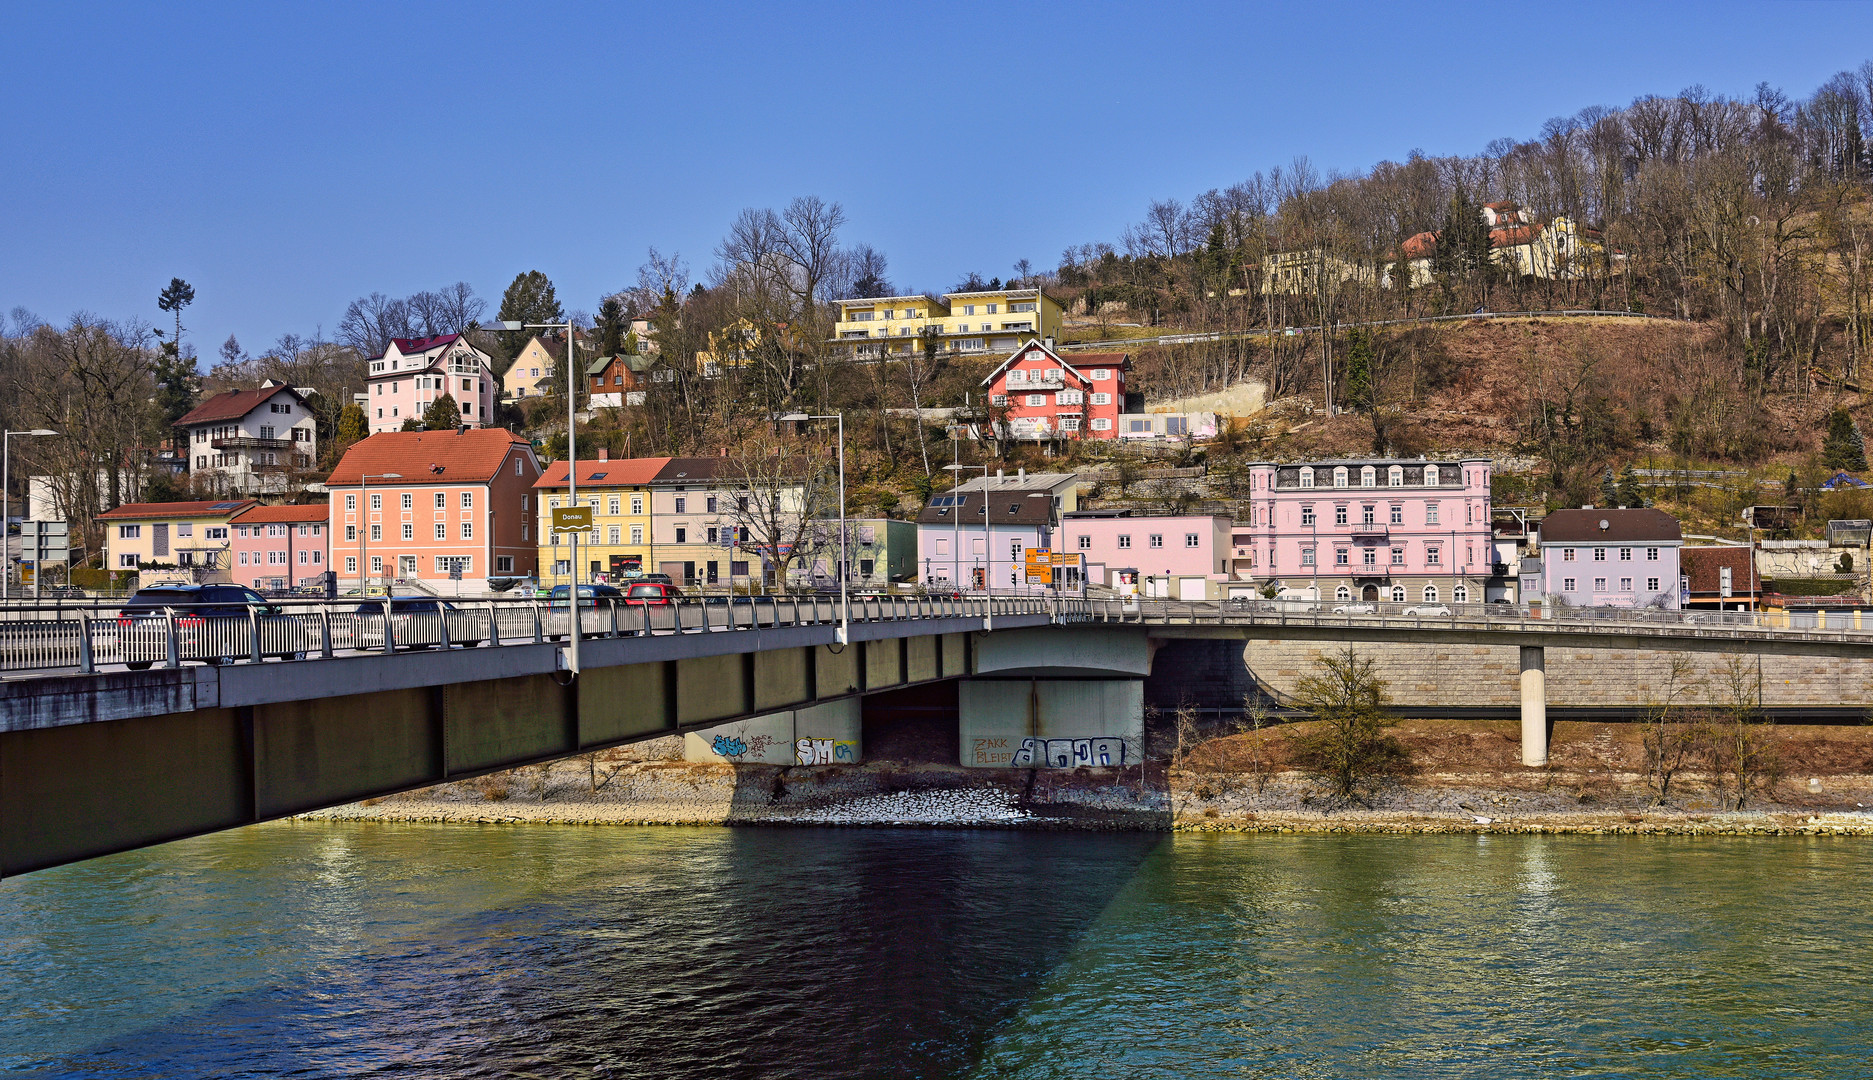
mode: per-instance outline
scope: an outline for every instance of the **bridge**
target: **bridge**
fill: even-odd
[[[1504,605],[1479,605],[1436,618],[1385,610],[1336,614],[1200,603],[1028,597],[854,599],[848,612],[827,598],[733,597],[655,607],[609,606],[582,611],[579,671],[568,670],[569,612],[537,601],[474,601],[443,611],[401,613],[382,603],[281,602],[277,609],[235,616],[170,610],[127,617],[103,605],[18,606],[0,611],[0,876],[669,735],[787,713],[829,709],[879,692],[957,679],[962,744],[994,747],[973,763],[991,767],[1123,765],[1142,761],[1143,682],[1166,643],[1201,640],[1366,643],[1387,647],[1513,648],[1517,654],[1524,764],[1545,765],[1548,734],[1545,654],[1551,649],[1633,650],[1873,661],[1873,629],[1774,626],[1759,617],[1640,612],[1535,619]]]

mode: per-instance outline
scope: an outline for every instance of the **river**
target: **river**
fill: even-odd
[[[289,822],[253,827],[0,882],[0,1065],[17,1075],[103,1077],[305,1076],[867,1078],[1554,1076],[1689,1077],[1841,1076],[1873,1074],[1867,887],[1873,848],[1860,839],[1298,836],[817,829],[447,826]]]

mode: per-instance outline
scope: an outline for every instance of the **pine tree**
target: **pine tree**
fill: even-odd
[[[1619,492],[1613,471],[1609,468],[1604,473],[1600,488],[1604,507],[1613,507],[1619,505]]]
[[[1863,436],[1849,413],[1844,408],[1834,410],[1830,416],[1822,450],[1822,462],[1828,468],[1852,471],[1867,469]]]
[[[176,276],[159,294],[158,306],[161,311],[173,313],[175,320],[173,337],[162,345],[152,371],[156,387],[155,401],[173,438],[178,440],[184,436],[173,427],[175,421],[191,409],[200,385],[194,354],[183,351],[181,341],[181,311],[193,302],[196,290],[185,281]]]
[[[563,321],[563,311],[557,300],[553,283],[541,271],[528,271],[518,275],[504,292],[497,318],[502,321],[517,321],[527,324],[543,324]],[[501,336],[508,358],[516,357],[528,341],[532,331],[504,332]]]
[[[1627,464],[1620,473],[1618,484],[1618,499],[1619,505],[1632,508],[1643,508],[1646,504],[1645,497],[1635,471],[1631,464]]]
[[[453,430],[461,425],[461,408],[451,394],[445,393],[428,407],[422,418],[422,429],[433,431]]]
[[[598,338],[598,355],[606,357],[617,355],[622,352],[624,339],[629,333],[629,322],[622,300],[616,296],[609,296],[601,302],[596,322]]]

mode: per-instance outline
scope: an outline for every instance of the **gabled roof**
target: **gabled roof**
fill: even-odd
[[[267,506],[259,504],[237,514],[231,520],[236,524],[321,522],[329,519],[329,503]]]
[[[372,484],[391,482],[377,479],[380,474],[398,473],[397,484],[488,482],[502,468],[510,453],[517,447],[532,458],[532,445],[501,427],[462,430],[378,433],[351,445],[326,483],[330,485],[354,486],[364,474],[372,474]]]
[[[743,475],[743,468],[739,461],[731,457],[720,456],[716,457],[680,457],[665,459],[665,463],[652,481],[659,484],[692,484],[722,478],[735,479]]]
[[[458,332],[454,334],[438,335],[421,338],[395,338],[390,341],[400,352],[406,355],[425,352],[454,342],[462,338]]]
[[[984,518],[983,498],[988,500],[988,521],[994,525],[1044,526],[1055,524],[1052,494],[1047,491],[1014,490],[988,493],[976,492],[953,492],[934,496],[915,520],[918,525],[982,525]]]
[[[228,517],[240,512],[242,508],[255,505],[253,500],[202,500],[156,503],[127,503],[98,515],[97,520],[144,520],[158,518],[210,517]]]
[[[1688,579],[1688,587],[1693,594],[1706,593],[1715,595],[1721,592],[1721,568],[1731,568],[1731,592],[1738,597],[1750,595],[1753,580],[1759,589],[1761,581],[1760,575],[1753,575],[1751,567],[1752,551],[1749,547],[1706,546],[1682,548],[1680,552],[1681,573]]]
[[[303,406],[305,399],[291,387],[279,383],[253,390],[227,391],[212,396],[178,419],[174,426],[183,427],[207,423],[241,419],[279,394],[286,393]]]
[[[582,486],[605,487],[649,484],[672,459],[665,457],[644,458],[615,459],[605,461],[582,459],[578,462],[577,482]],[[540,477],[534,484],[534,488],[563,488],[567,486],[567,462],[562,459],[548,464]]]
[[[1083,381],[1086,377],[1081,375],[1056,352],[1039,339],[1031,339],[1014,351],[983,380],[981,385],[986,386],[990,385],[1005,372],[1007,368],[1021,360],[1034,350],[1038,350],[1051,360],[1064,371],[1072,374]]]
[[[1541,542],[1544,548],[1557,543],[1609,543],[1682,540],[1681,528],[1677,519],[1664,511],[1653,508],[1608,509],[1559,509],[1541,520]],[[1599,527],[1601,522],[1606,522],[1606,528]]]

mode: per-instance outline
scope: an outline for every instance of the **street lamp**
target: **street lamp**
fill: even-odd
[[[529,329],[563,330],[565,334],[567,375],[563,385],[567,401],[567,435],[568,495],[566,505],[569,509],[577,505],[576,476],[577,457],[575,440],[577,387],[575,380],[576,349],[574,338],[574,325],[569,321],[553,323],[529,324],[516,320],[503,320],[500,324],[503,330],[518,331]],[[579,673],[580,614],[577,593],[578,565],[578,530],[569,530],[569,581],[568,585],[569,645],[567,652],[568,671],[575,676]]]
[[[364,473],[360,479],[360,512],[358,537],[360,548],[359,562],[360,584],[359,594],[361,598],[367,594],[368,582],[367,538],[370,526],[369,516],[370,510],[368,499],[368,480],[372,478],[387,479],[401,479],[403,474],[395,473],[373,474]]]
[[[838,422],[837,436],[838,444],[839,479],[840,543],[840,570],[839,575],[841,610],[841,622],[836,632],[836,641],[842,645],[847,644],[849,637],[849,603],[847,585],[848,564],[844,444],[843,437],[843,414],[808,415],[807,420],[834,419]],[[778,568],[784,579],[785,567]]]
[[[985,465],[967,466],[956,463],[944,469],[955,472],[959,478],[961,472],[979,470],[983,472],[984,486],[982,497],[985,554],[984,587],[987,610],[985,616],[984,632],[992,631],[993,589],[993,542],[990,533],[990,518],[987,477],[989,467]],[[953,521],[953,530],[955,534],[959,557],[961,503],[957,504]],[[958,490],[962,485],[953,483],[952,491]]]
[[[6,430],[0,437],[0,564],[10,555],[11,549],[7,531],[10,526],[10,438],[15,435],[31,437],[56,436],[58,432],[48,429],[31,429],[27,430]],[[0,565],[0,598],[5,599],[10,598],[10,577],[12,569],[10,565]],[[35,562],[35,582],[42,568]]]

